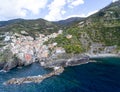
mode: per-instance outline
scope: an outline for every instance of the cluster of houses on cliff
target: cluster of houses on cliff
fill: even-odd
[[[48,57],[50,52],[49,48],[53,48],[55,49],[55,53],[61,53],[65,52],[63,48],[59,47],[54,47],[58,44],[56,42],[51,44],[45,45],[44,46],[44,42],[50,40],[48,39],[54,38],[61,34],[62,34],[62,30],[59,30],[58,33],[53,33],[49,35],[46,36],[42,34],[38,34],[40,35],[35,39],[33,37],[29,36],[25,36],[21,34],[16,33],[10,36],[11,35],[6,35],[5,39],[4,40],[5,42],[9,41],[8,47],[9,47],[13,54],[17,56],[20,60],[25,61],[29,62],[27,63],[34,62],[36,58],[39,59],[46,58]],[[26,34],[28,33],[24,31],[24,34]]]

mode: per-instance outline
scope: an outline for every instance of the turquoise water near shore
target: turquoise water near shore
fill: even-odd
[[[50,70],[46,70],[41,67],[40,67],[38,63],[33,64],[29,66],[25,67],[21,69],[16,68],[6,73],[2,72],[0,72],[0,92],[120,92],[120,58],[116,58],[110,57],[108,58],[99,58],[93,59],[97,61],[98,62],[90,62],[90,63],[72,67],[68,67],[64,69],[66,70],[61,74],[56,76],[54,76],[45,80],[41,83],[36,83],[38,84],[33,83],[17,85],[10,85],[6,86],[1,83],[5,82],[5,81],[14,77],[19,77],[32,76],[42,74],[40,75],[50,72]]]

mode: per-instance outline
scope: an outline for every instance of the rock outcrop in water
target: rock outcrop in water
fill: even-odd
[[[45,64],[42,64],[44,62],[39,62],[41,63],[41,67],[42,66],[46,68],[51,68],[63,66],[62,67],[74,66],[87,63],[89,62],[88,59],[89,61],[89,56],[82,54],[61,54],[59,55],[55,56],[57,57],[52,58],[48,58],[48,60],[46,60]]]

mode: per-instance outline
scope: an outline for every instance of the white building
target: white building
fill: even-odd
[[[58,34],[62,34],[63,32],[63,30],[59,30],[58,33]]]
[[[60,47],[56,48],[55,52],[56,54],[60,54],[65,53],[65,52],[64,48],[63,48]]]
[[[10,41],[10,36],[6,36],[4,39],[5,42]]]

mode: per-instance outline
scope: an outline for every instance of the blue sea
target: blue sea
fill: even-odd
[[[17,85],[8,85],[6,86],[2,84],[4,82],[14,77],[14,78],[21,77],[39,75],[45,74],[51,71],[47,69],[43,69],[38,63],[35,63],[29,66],[21,68],[22,69],[16,68],[6,73],[2,72],[0,72],[0,92],[120,92],[120,58],[116,58],[110,57],[108,58],[100,58],[92,59],[98,62],[92,62],[78,66],[70,67],[65,68],[65,70],[62,74],[55,76],[49,78],[40,83],[33,83]]]

